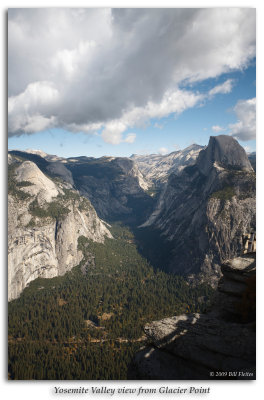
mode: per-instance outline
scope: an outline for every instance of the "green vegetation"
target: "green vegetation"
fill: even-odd
[[[17,198],[19,200],[25,200],[31,197],[30,194],[26,193],[18,188],[23,187],[29,186],[32,184],[29,182],[24,181],[20,182],[17,182],[15,178],[15,169],[16,169],[18,165],[17,164],[13,164],[8,166],[8,193],[13,196]]]
[[[77,200],[81,197],[80,196],[76,191],[69,189],[63,188],[64,196],[63,194],[63,199],[66,200]]]
[[[83,197],[80,198],[79,209],[81,211],[88,211],[93,209],[90,202],[89,201],[89,200]]]
[[[132,227],[136,242],[139,253],[150,262],[153,267],[166,271],[170,262],[173,248],[172,242],[166,241],[164,237],[159,230],[152,228],[154,227],[136,228]]]
[[[211,194],[211,198],[216,198],[222,200],[231,200],[234,195],[235,197],[235,192],[233,187],[229,186],[227,186],[221,190],[214,192]]]
[[[75,190],[63,188],[63,195],[61,194],[58,195],[57,200],[58,202],[62,202],[66,203],[69,201],[71,202],[75,200],[79,201],[78,208],[81,211],[88,211],[93,209],[89,200],[86,198],[82,196]]]
[[[28,181],[20,181],[22,182],[18,182],[16,183],[17,187],[26,187],[34,185],[30,182]]]
[[[65,216],[71,211],[65,207],[58,201],[54,201],[50,203],[44,208],[39,206],[38,203],[37,199],[36,199],[30,204],[29,209],[31,215],[36,217],[43,218],[50,217],[56,219],[57,219]]]
[[[116,343],[112,342],[96,343],[89,344],[88,342],[79,343],[74,341],[67,343],[48,342],[24,341],[25,342],[12,341],[9,346],[9,379],[30,380],[97,380],[101,379],[108,380],[125,380],[127,377],[127,365],[132,361],[133,355],[139,348],[139,344],[135,343]]]
[[[135,353],[142,344],[143,327],[148,322],[184,312],[203,312],[208,305],[213,290],[204,284],[192,289],[182,277],[167,274],[159,270],[155,270],[138,252],[133,234],[128,229],[117,224],[111,229],[115,239],[106,239],[104,244],[95,243],[80,236],[78,246],[85,256],[80,264],[64,276],[51,279],[36,279],[26,288],[19,298],[9,303],[9,375],[11,379],[127,379],[129,367]],[[199,302],[203,297],[204,303]]]
[[[26,228],[31,228],[36,226],[35,219],[34,218],[30,218],[32,219],[27,223]]]

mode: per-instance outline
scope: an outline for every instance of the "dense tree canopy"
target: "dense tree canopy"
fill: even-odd
[[[156,270],[138,253],[133,234],[126,228],[117,224],[111,228],[115,239],[106,239],[104,244],[95,243],[83,237],[79,237],[79,248],[83,253],[84,257],[80,264],[64,276],[51,279],[38,279],[30,283],[19,298],[9,303],[9,379],[127,379],[127,371],[134,354],[142,344],[145,324],[150,321],[177,314],[204,311],[212,294],[212,289],[204,284],[192,288],[182,277]]]

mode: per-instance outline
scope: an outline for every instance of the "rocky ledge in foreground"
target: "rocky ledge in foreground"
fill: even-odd
[[[256,347],[255,316],[255,294],[256,260],[255,253],[238,257],[222,265],[223,278],[220,280],[214,306],[208,314],[186,314],[152,322],[145,327],[145,332],[148,338],[149,346],[144,348],[136,355],[133,366],[135,379],[251,379],[255,379]]]

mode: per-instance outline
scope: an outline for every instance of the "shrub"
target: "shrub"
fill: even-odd
[[[233,187],[229,186],[227,187],[226,187],[221,190],[214,192],[211,194],[211,198],[216,198],[222,200],[231,200],[234,195],[235,197],[235,192]]]
[[[37,199],[36,199],[30,204],[29,209],[31,215],[41,218],[52,217],[50,218],[57,219],[66,215],[71,211],[59,203],[54,201],[48,204],[47,208],[40,207],[38,204]]]

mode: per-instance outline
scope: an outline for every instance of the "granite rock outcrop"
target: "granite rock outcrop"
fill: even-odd
[[[184,167],[189,166],[194,164],[200,152],[204,147],[196,144],[193,144],[188,147],[182,150],[175,151],[171,153],[163,155],[159,154],[139,155],[134,154],[129,158],[136,163],[139,169],[142,173],[144,177],[149,183],[149,185],[160,186],[167,182],[169,175],[174,172],[175,173],[182,170]]]
[[[50,278],[64,274],[78,264],[82,258],[82,254],[78,249],[78,239],[81,235],[97,242],[104,242],[105,237],[111,238],[112,236],[104,222],[99,219],[89,200],[82,198],[76,190],[67,189],[67,184],[54,181],[43,173],[33,161],[22,161],[14,156],[9,156],[9,174],[8,213],[8,299],[12,300],[18,297],[29,282],[39,277]]]
[[[227,262],[221,266],[223,276],[219,284],[215,300],[210,311],[205,314],[186,314],[164,319],[160,321],[155,321],[145,326],[145,333],[148,339],[148,346],[143,348],[136,356],[134,362],[134,377],[138,379],[255,379],[256,349],[255,315],[256,309],[255,298],[256,258],[254,253],[241,256]]]
[[[154,200],[147,192],[150,184],[145,178],[139,169],[136,163],[131,159],[123,157],[106,157],[96,158],[83,156],[77,157],[64,158],[48,155],[41,151],[33,150],[29,150],[25,152],[17,151],[11,151],[10,155],[16,156],[28,161],[34,162],[43,173],[53,178],[63,181],[67,188],[78,190],[80,194],[90,200],[99,217],[104,219],[122,221],[128,223],[139,224],[143,222],[153,209]]]
[[[256,207],[255,200],[256,196],[255,173],[243,148],[231,137],[222,135],[217,137],[211,137],[206,149],[201,150],[195,164],[184,168],[181,172],[171,174],[154,211],[141,227],[159,231],[161,236],[169,243],[172,250],[168,262],[168,271],[185,275],[191,280],[207,281],[215,285],[221,276],[220,267],[224,260],[233,258],[241,253],[243,246],[242,236],[256,230]]]

